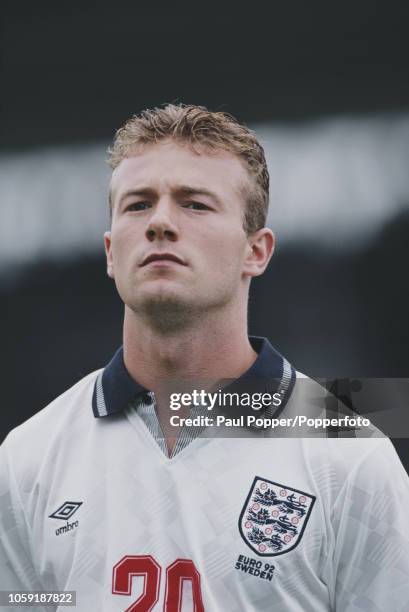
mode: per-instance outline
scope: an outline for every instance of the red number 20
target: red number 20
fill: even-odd
[[[132,595],[132,576],[144,576],[144,589],[140,597],[124,612],[150,612],[159,599],[161,568],[152,556],[125,556],[113,567],[113,579],[112,594]],[[194,612],[204,612],[200,583],[200,575],[192,560],[178,559],[166,568],[166,588],[164,604],[164,612],[180,612],[182,603],[183,581],[191,581],[194,606]]]

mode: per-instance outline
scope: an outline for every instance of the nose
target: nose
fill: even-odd
[[[174,217],[175,213],[173,211],[171,202],[163,200],[157,202],[154,208],[145,232],[148,240],[152,242],[156,240],[163,240],[176,241],[178,238],[178,231]]]

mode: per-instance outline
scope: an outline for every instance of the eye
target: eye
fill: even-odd
[[[206,210],[211,210],[210,207],[200,202],[192,201],[193,202],[188,202],[183,205],[183,207],[188,209],[201,211]]]
[[[146,210],[151,205],[147,202],[143,201],[138,201],[140,202],[134,202],[128,205],[125,210],[128,211],[137,211],[135,212]]]

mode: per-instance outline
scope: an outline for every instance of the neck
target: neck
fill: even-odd
[[[242,317],[237,317],[237,310],[228,317],[225,313],[214,313],[200,317],[194,322],[190,322],[189,326],[174,333],[163,333],[155,327],[151,326],[137,314],[125,306],[124,333],[124,362],[131,376],[147,389],[155,392],[160,387],[160,381],[172,379],[191,379],[197,377],[214,381],[224,378],[237,378],[253,364],[257,356],[248,339],[247,330],[247,312],[243,312]]]

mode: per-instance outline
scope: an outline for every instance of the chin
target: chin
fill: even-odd
[[[169,308],[181,308],[187,302],[188,298],[181,289],[182,288],[174,283],[154,283],[150,286],[142,288],[137,292],[138,300],[142,306],[146,305],[150,308],[159,307],[165,307],[168,305]]]
[[[145,292],[139,295],[137,300],[128,303],[128,305],[135,314],[143,317],[149,325],[153,327],[162,333],[171,333],[186,327],[191,317],[194,310],[192,303],[182,297],[178,292],[163,288],[161,291],[151,292]]]

